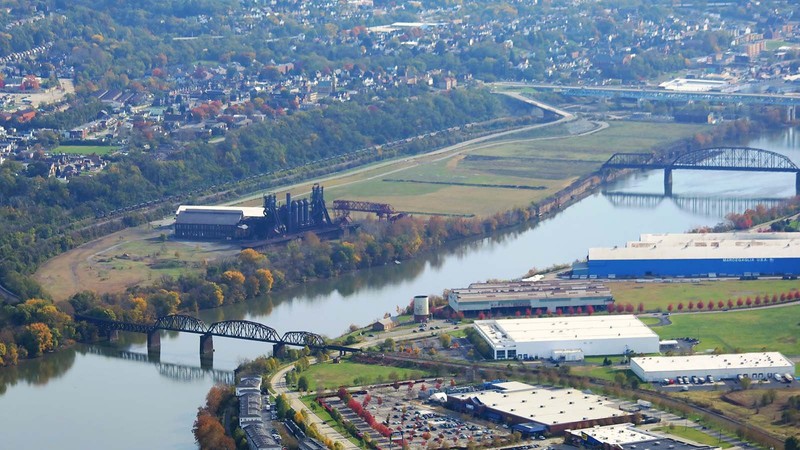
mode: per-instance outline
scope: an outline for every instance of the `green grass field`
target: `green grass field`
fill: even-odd
[[[488,215],[518,207],[525,207],[554,193],[578,177],[594,171],[614,153],[622,151],[646,151],[675,140],[692,136],[708,127],[701,125],[657,124],[635,122],[613,122],[606,128],[588,135],[572,136],[569,128],[573,124],[562,124],[506,135],[493,141],[484,141],[464,147],[459,155],[448,158],[420,158],[395,168],[390,166],[345,184],[326,187],[326,191],[331,198],[391,203],[397,210],[438,213]],[[541,190],[516,189],[486,185],[513,185],[545,187]],[[468,183],[472,186],[449,185],[445,183]],[[579,132],[589,125],[577,125]],[[418,182],[399,182],[390,180],[413,180]],[[562,133],[564,138],[552,138]],[[431,184],[429,180],[444,184]]]
[[[335,389],[341,386],[350,386],[388,382],[396,376],[399,380],[414,379],[426,376],[426,372],[420,370],[362,364],[343,360],[336,365],[331,361],[313,365],[304,374],[309,379],[310,390],[314,392],[317,388],[328,389]]]
[[[670,303],[676,309],[679,302],[687,306],[690,301],[696,303],[700,301],[707,302],[712,299],[716,303],[721,300],[727,305],[727,300],[732,299],[735,303],[739,297],[743,298],[769,295],[794,292],[800,289],[800,282],[796,280],[761,280],[743,281],[737,280],[715,281],[704,281],[688,283],[653,283],[621,282],[608,283],[616,303],[630,303],[635,307],[642,302],[647,311],[666,311]]]
[[[70,154],[87,155],[95,154],[100,155],[105,155],[110,154],[116,151],[118,147],[111,146],[81,145],[63,145],[56,148],[51,152],[55,154],[60,153]]]
[[[673,325],[652,328],[663,339],[686,337],[694,337],[701,340],[696,349],[698,353],[719,348],[724,352],[777,351],[787,355],[800,355],[800,304],[795,303],[784,307],[766,308],[755,308],[747,310],[714,313],[674,314],[670,316]]]
[[[718,436],[712,436],[694,428],[685,428],[681,426],[676,426],[672,428],[666,427],[654,428],[653,431],[658,431],[663,433],[680,437],[701,444],[724,448],[729,448],[733,445],[718,438]]]

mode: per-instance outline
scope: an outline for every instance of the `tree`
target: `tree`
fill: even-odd
[[[673,304],[670,303],[667,308],[668,312],[672,312],[673,310]]]
[[[693,310],[695,306],[693,302],[691,301],[690,301],[687,306],[688,310]]]
[[[207,411],[201,408],[198,414],[192,430],[194,434],[196,442],[201,450],[236,450],[236,445],[232,438],[226,435],[223,427],[219,420]]]
[[[785,450],[800,450],[800,438],[797,437],[799,436],[789,436],[785,441]]]
[[[732,299],[728,299],[727,304],[728,308],[731,309],[733,308],[734,304]]]
[[[452,337],[448,334],[442,334],[439,336],[440,342],[443,348],[450,348],[450,347],[452,343]]]
[[[740,384],[743,390],[747,390],[750,386],[752,382],[752,380],[748,377],[744,377],[740,380]]]
[[[723,309],[724,307],[724,302],[721,300],[720,299],[717,303],[718,310],[719,309]]]
[[[641,302],[638,304],[637,311],[640,313],[644,312],[644,306],[642,302]]]
[[[37,322],[26,326],[25,328],[25,332],[22,337],[22,344],[28,352],[29,355],[40,356],[46,352],[53,351],[57,344],[49,327],[45,323]]]
[[[304,392],[309,391],[309,383],[308,378],[304,375],[302,375],[298,378],[297,383],[297,387],[299,391]]]
[[[697,303],[696,307],[697,305],[698,310],[700,310],[704,309],[705,305],[703,301],[701,300]],[[691,310],[691,307],[690,308]]]
[[[684,308],[684,306],[682,302],[679,302],[677,306],[678,311],[682,311]]]
[[[156,316],[160,317],[176,313],[181,302],[179,294],[173,291],[168,291],[164,289],[160,289],[159,291],[151,295],[148,299],[148,303],[154,307]]]

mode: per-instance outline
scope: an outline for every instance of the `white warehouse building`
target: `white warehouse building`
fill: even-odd
[[[659,353],[659,336],[633,315],[602,315],[590,316],[540,318],[521,318],[497,320],[483,320],[475,321],[475,328],[482,337],[488,343],[494,354],[494,359],[549,359],[581,360],[585,356],[608,355],[618,355],[628,353]]]
[[[754,380],[768,379],[775,374],[783,375],[788,374],[793,377],[795,372],[794,363],[778,352],[761,352],[757,353],[689,355],[685,356],[661,357],[639,357],[631,358],[630,366],[632,371],[643,380],[649,382],[657,382],[682,376],[690,377],[695,376],[703,378],[711,376],[715,379],[734,379],[741,375]]]

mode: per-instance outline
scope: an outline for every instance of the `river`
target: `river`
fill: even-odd
[[[365,325],[405,304],[416,294],[440,294],[444,289],[467,286],[470,282],[519,277],[534,267],[540,268],[584,258],[590,246],[622,245],[642,233],[679,232],[698,226],[717,224],[731,207],[739,210],[753,198],[780,198],[794,195],[795,175],[758,173],[674,171],[674,198],[663,198],[663,173],[656,171],[628,176],[607,187],[604,193],[595,193],[535,227],[506,231],[496,236],[453,246],[424,258],[369,270],[330,281],[315,283],[243,304],[201,312],[200,317],[208,323],[225,319],[246,319],[268,324],[281,333],[294,330],[307,330],[330,336],[340,335],[350,324]],[[195,449],[191,429],[196,411],[214,380],[225,377],[241,360],[269,352],[272,346],[252,342],[215,338],[214,371],[201,369],[197,335],[164,334],[159,361],[148,360],[144,336],[122,334],[119,343],[99,345],[81,345],[0,371],[0,440],[3,448],[59,448],[68,450],[89,448],[142,449]],[[752,139],[747,145],[779,152],[800,164],[800,128]]]

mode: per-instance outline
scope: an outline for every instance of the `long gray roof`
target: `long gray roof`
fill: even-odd
[[[186,210],[180,211],[176,219],[176,224],[189,225],[224,225],[235,226],[242,220],[243,216],[242,211],[197,210]]]

